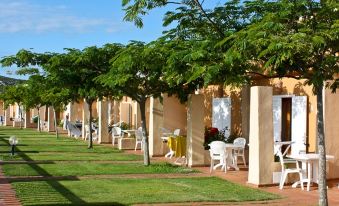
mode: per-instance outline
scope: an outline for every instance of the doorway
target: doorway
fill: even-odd
[[[281,141],[291,141],[291,135],[292,121],[291,117],[292,111],[292,98],[282,98],[281,105]],[[282,150],[284,152],[287,147],[287,145],[283,145]],[[291,151],[287,152],[290,153]]]
[[[306,149],[307,133],[307,96],[282,95],[277,95],[273,97],[273,128],[274,140],[275,142],[284,141],[292,141],[291,150],[290,152],[293,154],[298,154],[302,151],[305,152],[307,148]]]

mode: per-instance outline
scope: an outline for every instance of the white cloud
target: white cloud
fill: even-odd
[[[31,4],[27,1],[23,0],[0,0],[0,33],[32,32],[37,32],[37,33],[61,31],[64,32],[79,32],[77,33],[89,32],[98,27],[103,27],[106,32],[115,32],[119,30],[119,24],[112,24],[113,19],[95,18],[89,18],[73,15],[67,7],[63,5],[50,6]]]

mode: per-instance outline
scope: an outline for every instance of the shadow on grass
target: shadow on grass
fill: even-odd
[[[9,164],[55,164],[55,161],[45,160],[32,161],[28,161],[22,160],[23,161],[17,160],[14,161],[10,160],[8,161],[4,160],[6,161],[2,161],[1,160],[0,165]]]
[[[104,203],[98,202],[96,203],[90,203],[74,204],[33,204],[36,206],[64,206],[75,205],[80,206],[84,205],[93,206],[126,206],[126,204],[116,203],[118,202]]]
[[[82,200],[82,199],[78,197],[73,193],[57,181],[45,181],[54,189],[58,192],[66,199],[72,203],[67,205],[86,205],[86,202]],[[49,176],[51,177],[52,175],[38,165],[36,164],[29,164],[39,175],[44,176]],[[32,159],[23,152],[21,152],[16,148],[18,150],[15,150],[19,153],[23,160],[28,161],[33,161],[33,159]],[[7,138],[10,136],[5,137],[5,136],[0,137],[0,138],[3,143],[7,143],[8,147],[10,147],[9,143],[8,142],[5,138]],[[78,180],[80,179],[74,178],[71,180]],[[59,204],[54,204],[57,205]]]
[[[15,147],[15,150],[18,155],[20,155],[22,153],[40,153],[37,151],[19,151],[17,147]],[[0,151],[0,153],[10,153],[10,151]],[[7,146],[9,146],[8,144]]]
[[[45,176],[41,177],[37,176],[33,176],[31,177],[7,177],[7,180],[9,180],[9,182],[27,182],[44,181],[63,181],[67,180],[72,181],[79,181],[79,179],[75,176],[57,176],[59,177],[51,176]]]

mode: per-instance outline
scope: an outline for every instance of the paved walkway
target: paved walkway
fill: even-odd
[[[16,199],[15,193],[7,179],[4,175],[2,171],[2,169],[0,166],[0,206],[20,206],[21,204],[17,198]]]
[[[219,170],[215,171],[211,174],[209,172],[209,167],[194,167],[203,173],[203,175],[211,175],[216,176],[229,181],[250,187],[277,194],[283,197],[283,198],[279,200],[269,201],[252,202],[236,203],[205,203],[183,204],[177,204],[180,205],[263,205],[284,206],[288,205],[299,206],[303,206],[318,205],[318,201],[319,193],[318,195],[317,185],[312,185],[310,191],[303,191],[299,188],[293,188],[289,185],[285,186],[283,190],[279,190],[278,186],[262,187],[258,188],[257,186],[253,185],[247,183],[248,169],[241,165],[239,166],[241,171],[229,171],[225,174],[224,172]],[[335,205],[339,205],[339,189],[337,185],[339,182],[339,180],[333,180],[328,182],[328,198],[330,206]],[[175,158],[170,159],[161,157],[157,157],[156,160],[158,161],[162,160],[174,163]],[[170,205],[168,204],[156,204],[159,205]],[[129,153],[134,153],[134,151],[129,151]]]

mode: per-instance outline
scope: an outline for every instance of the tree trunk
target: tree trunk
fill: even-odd
[[[139,103],[141,115],[141,119],[143,135],[144,154],[144,165],[148,166],[149,165],[150,165],[149,149],[148,138],[148,134],[146,126],[146,111],[145,107],[146,102],[146,98],[143,97]]]
[[[38,123],[37,121],[38,125],[38,131],[41,132],[41,128],[40,117],[40,107],[37,108],[38,114]]]
[[[218,85],[218,96],[219,98],[223,98],[224,96],[224,84],[222,83]]]
[[[88,120],[89,126],[89,138],[88,149],[92,149],[93,147],[92,131],[92,102],[88,102],[86,101],[88,105],[89,113],[89,120],[88,118],[89,122]]]
[[[319,205],[322,206],[326,206],[328,205],[327,192],[326,171],[326,158],[325,141],[324,128],[323,107],[323,85],[321,85],[316,87],[317,95],[317,129],[318,147],[319,157],[320,155],[319,162],[319,172],[318,183],[319,189],[318,187],[319,193]]]
[[[56,135],[57,140],[59,137],[59,135],[57,126],[56,111],[54,106],[53,105],[54,119],[54,123]]]

